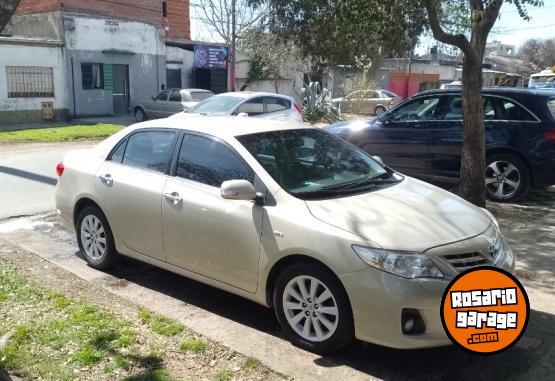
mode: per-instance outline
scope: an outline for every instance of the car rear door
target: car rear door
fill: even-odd
[[[432,95],[415,98],[399,108],[387,114],[368,128],[364,130],[360,139],[356,144],[372,155],[380,156],[386,165],[405,173],[415,175],[424,175],[429,174],[431,165],[428,150],[428,139],[432,126],[441,120],[441,100],[439,95]]]
[[[145,129],[136,131],[122,141],[108,158],[97,172],[95,191],[102,208],[117,238],[130,250],[160,260],[164,260],[164,251],[162,241],[161,216],[161,197],[166,182],[169,165],[178,135],[176,131],[164,129]]]
[[[257,116],[265,119],[282,120],[287,120],[292,119],[293,113],[292,108],[293,102],[287,99],[279,97],[272,97],[268,96],[263,98],[264,104],[264,114]]]
[[[185,269],[253,293],[257,288],[263,208],[251,201],[222,199],[220,189],[222,182],[234,179],[243,179],[254,182],[254,172],[230,146],[209,136],[186,133],[181,144],[178,157],[172,171],[173,176],[168,179],[163,192],[162,211],[164,242],[167,262]]]

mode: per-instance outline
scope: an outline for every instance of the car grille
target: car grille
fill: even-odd
[[[455,270],[459,271],[463,271],[477,266],[486,265],[490,264],[491,262],[479,252],[472,252],[474,253],[451,254],[442,256],[443,259],[452,266]]]

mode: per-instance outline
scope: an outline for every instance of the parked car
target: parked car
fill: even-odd
[[[426,179],[457,181],[459,176],[462,151],[462,105],[461,90],[449,89],[428,91],[419,94],[378,118],[338,123],[325,128],[330,132],[344,138],[369,153],[380,156],[388,166],[407,174]],[[540,188],[555,185],[555,91],[508,88],[490,88],[484,90],[486,156],[487,164],[485,171],[487,195],[492,200],[504,202],[517,200],[527,194],[531,185]]]
[[[344,97],[332,99],[332,103],[336,105],[341,112],[362,114],[381,115],[389,109],[402,101],[402,98],[389,90],[359,90],[350,93]]]
[[[291,341],[304,348],[320,352],[336,351],[356,338],[394,348],[420,348],[450,344],[442,327],[439,310],[444,289],[457,273],[474,266],[490,265],[514,271],[514,257],[491,214],[442,189],[397,173],[354,146],[322,130],[301,124],[246,118],[196,117],[185,126],[181,119],[163,119],[140,123],[122,130],[92,149],[69,152],[57,168],[56,204],[63,225],[75,230],[80,249],[91,268],[104,269],[113,264],[120,254],[131,257],[244,297],[274,309],[284,332]]]
[[[186,117],[193,115],[216,116],[247,116],[267,119],[297,121],[302,122],[302,107],[291,97],[274,93],[254,92],[243,91],[241,92],[231,92],[219,94],[198,104],[189,110],[178,113],[172,116],[177,118]]]
[[[165,118],[178,112],[190,109],[200,102],[209,98],[215,94],[210,91],[202,89],[168,89],[160,92],[157,96],[150,99],[139,100],[132,105],[130,109],[133,113],[137,121],[141,122],[150,118]]]

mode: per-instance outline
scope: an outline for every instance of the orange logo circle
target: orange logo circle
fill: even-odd
[[[522,285],[512,274],[497,268],[474,268],[461,273],[452,280],[443,295],[441,309],[441,317],[443,326],[448,336],[454,343],[471,352],[483,354],[494,354],[508,349],[520,339],[527,326],[530,312],[528,296]]]

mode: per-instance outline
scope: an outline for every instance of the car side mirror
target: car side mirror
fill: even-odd
[[[235,200],[254,200],[257,198],[257,194],[253,184],[246,180],[229,180],[222,183],[221,188],[221,194],[222,198],[226,199]]]
[[[372,156],[372,158],[378,162],[383,165],[385,165],[385,164],[380,156]]]

